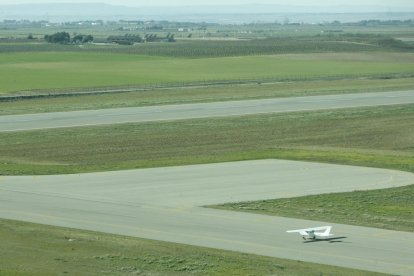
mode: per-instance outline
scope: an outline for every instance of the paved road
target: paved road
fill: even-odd
[[[414,184],[414,174],[390,170],[279,160],[261,160],[240,162],[137,170],[76,175],[27,177],[0,177],[0,217],[5,218],[133,236],[258,254],[404,275],[414,275],[414,233],[397,232],[370,228],[334,224],[333,233],[342,238],[332,242],[303,243],[299,235],[289,234],[285,230],[324,225],[328,223],[207,209],[198,206],[236,201],[298,196],[310,194],[391,187]]]
[[[174,105],[142,107],[132,108],[109,109],[69,112],[48,113],[24,115],[0,116],[0,131],[14,131],[78,126],[99,125],[133,122],[142,122],[199,118],[255,114],[298,111],[357,107],[414,103],[414,90],[409,91],[389,92],[317,96],[271,99],[206,103]]]

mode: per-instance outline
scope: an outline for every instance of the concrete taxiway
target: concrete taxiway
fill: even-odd
[[[155,106],[80,111],[48,113],[20,115],[0,116],[0,131],[15,131],[39,129],[84,126],[139,122],[201,118],[244,115],[266,113],[271,113],[301,111],[308,111],[326,109],[361,107],[402,104],[414,103],[414,90],[409,91],[387,92],[335,95],[313,96],[255,100],[234,101],[207,103]]]
[[[304,243],[299,235],[287,234],[286,230],[325,225],[328,223],[209,209],[200,207],[205,205],[229,202],[299,196],[303,195],[401,186],[414,183],[414,174],[390,170],[279,160],[263,160],[149,169],[76,175],[0,177],[0,217],[53,225],[98,231],[251,253],[327,264],[402,275],[414,275],[414,233],[401,232],[370,228],[333,224],[333,231],[338,240]]]

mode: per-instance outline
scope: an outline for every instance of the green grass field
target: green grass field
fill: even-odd
[[[332,78],[389,77],[404,75],[411,76],[414,72],[414,54],[408,53],[381,53],[318,55],[316,59],[310,54],[263,56],[253,56],[214,58],[199,58],[195,59],[164,57],[156,57],[122,54],[86,52],[31,52],[27,53],[14,53],[0,54],[0,93],[5,93],[28,90],[118,86],[198,82],[242,80],[250,79],[297,80],[308,80]]]

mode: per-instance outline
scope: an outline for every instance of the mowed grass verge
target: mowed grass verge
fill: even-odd
[[[56,275],[61,274],[84,275],[385,275],[377,273],[317,264],[240,253],[150,240],[56,227],[6,220],[0,220],[0,238],[2,242],[0,249],[0,275]]]
[[[414,172],[414,104],[404,105],[278,114],[267,114],[248,116],[185,120],[179,121],[87,127],[0,133],[0,174],[7,175],[58,174],[141,168],[270,158],[316,161],[346,164],[390,168]]]
[[[406,90],[414,90],[414,78],[396,78],[394,79],[350,79],[305,81],[294,81],[270,83],[260,83],[224,85],[213,85],[202,87],[152,89],[144,91],[100,93],[87,95],[78,95],[72,94],[64,96],[54,95],[43,97],[35,96],[31,98],[0,99],[0,115],[22,114],[99,109],[173,104],[194,103],[271,98],[335,94]]]
[[[366,191],[358,191],[343,193],[337,193],[316,195],[300,197],[247,202],[231,203],[207,207],[227,210],[248,212],[296,218],[319,221],[326,221],[336,223],[357,225],[411,232],[414,232],[414,184],[410,186],[395,188]]]
[[[311,58],[312,54],[228,57],[212,58],[200,58],[196,59],[132,55],[124,54],[88,52],[24,52],[0,54],[0,93],[7,93],[25,90],[77,88],[175,83],[241,80],[246,79],[269,79],[281,80],[290,79],[301,80],[338,77],[362,77],[406,75],[414,74],[414,53],[382,53],[319,55],[317,60]]]

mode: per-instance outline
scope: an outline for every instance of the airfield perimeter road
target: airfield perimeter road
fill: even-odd
[[[299,235],[286,233],[286,230],[326,225],[327,223],[202,208],[198,206],[236,201],[253,200],[365,189],[392,187],[414,183],[414,174],[390,170],[279,160],[261,160],[239,162],[136,170],[75,175],[51,176],[1,177],[0,182],[0,217],[25,221],[126,235],[244,252],[362,269],[387,273],[406,275],[414,275],[414,233],[391,231],[372,228],[333,224],[333,233],[342,238],[332,241],[304,243]]]
[[[207,103],[155,106],[112,109],[49,113],[22,115],[0,116],[0,131],[13,131],[50,128],[83,126],[111,124],[134,122],[142,122],[198,118],[243,115],[266,113],[319,110],[324,109],[344,108],[400,104],[414,103],[414,90],[409,91],[352,94],[298,97],[256,100],[234,101]]]
[[[330,242],[303,243],[299,235],[287,234],[286,230],[323,225],[328,223],[209,209],[199,206],[230,202],[298,196],[312,194],[382,188],[414,184],[414,174],[388,170],[313,163],[276,160],[261,160],[240,162],[87,174],[54,176],[0,176],[0,217],[60,226],[91,230],[258,254],[362,269],[402,275],[414,275],[414,233],[392,231],[370,228],[334,224],[333,233],[343,238]],[[8,131],[106,124],[253,114],[414,103],[414,91],[392,92],[291,98],[164,106],[10,116],[0,116],[0,131]]]

